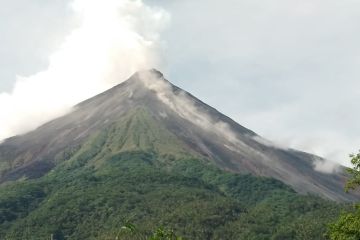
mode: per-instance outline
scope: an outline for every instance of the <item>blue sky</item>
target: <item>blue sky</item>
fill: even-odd
[[[158,54],[161,62],[159,66],[169,80],[261,135],[279,144],[312,152],[344,164],[348,161],[347,154],[360,148],[360,113],[359,109],[360,95],[360,24],[360,2],[352,0],[337,1],[333,0],[276,0],[272,1],[260,0],[200,0],[196,1],[184,0],[165,1],[161,0],[147,0],[144,4],[167,11],[170,17],[165,29],[160,33]],[[49,58],[59,47],[66,38],[77,26],[78,20],[68,5],[70,0],[41,1],[37,0],[14,0],[5,2],[0,10],[0,92],[11,94],[18,75],[23,76],[30,76],[49,68]]]

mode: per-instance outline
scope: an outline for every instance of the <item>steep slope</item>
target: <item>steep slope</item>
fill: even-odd
[[[191,95],[168,82],[161,73],[155,70],[137,72],[127,81],[103,93],[77,105],[71,113],[58,119],[54,120],[27,134],[8,139],[0,145],[0,183],[26,178],[38,178],[46,174],[64,161],[74,153],[79,154],[78,150],[96,134],[104,134],[103,129],[111,132],[116,130],[119,134],[112,139],[103,136],[103,141],[92,146],[94,152],[97,149],[120,153],[133,150],[153,151],[161,156],[182,157],[195,157],[208,160],[224,170],[239,173],[249,173],[259,176],[273,177],[289,185],[299,192],[317,194],[329,199],[340,201],[351,201],[357,199],[356,195],[343,194],[343,186],[346,176],[340,171],[330,174],[314,171],[315,162],[324,160],[312,155],[290,149],[282,149],[271,145],[251,131],[243,127]]]

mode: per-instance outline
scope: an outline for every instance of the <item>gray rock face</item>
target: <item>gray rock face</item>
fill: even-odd
[[[49,122],[35,130],[22,136],[16,136],[6,140],[0,146],[0,183],[19,179],[23,177],[34,178],[41,177],[58,164],[56,156],[62,151],[72,146],[75,148],[85,142],[91,135],[115,122],[121,121],[130,112],[135,112],[139,109],[145,109],[152,119],[157,122],[180,141],[191,153],[211,161],[221,168],[231,172],[248,173],[256,175],[276,178],[291,186],[300,193],[308,193],[318,195],[335,201],[353,201],[360,198],[358,193],[345,194],[342,188],[347,178],[340,166],[336,172],[325,173],[314,170],[316,161],[325,161],[313,155],[290,149],[279,148],[268,142],[250,130],[245,128],[193,96],[168,82],[158,70],[150,70],[136,73],[128,80],[103,93],[98,95],[75,106],[71,113]]]

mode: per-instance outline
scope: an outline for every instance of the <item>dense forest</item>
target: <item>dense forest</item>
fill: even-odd
[[[344,206],[313,196],[301,196],[281,182],[271,179],[230,173],[220,170],[203,159],[179,158],[149,152],[137,151],[109,154],[100,162],[92,162],[95,147],[91,145],[73,156],[69,153],[62,155],[69,160],[64,161],[44,177],[33,180],[25,180],[9,183],[0,188],[0,239],[47,239],[53,234],[53,239],[116,239],[125,223],[130,223],[134,225],[139,236],[152,236],[155,229],[163,226],[186,239],[318,239],[325,239],[327,224],[335,220]]]

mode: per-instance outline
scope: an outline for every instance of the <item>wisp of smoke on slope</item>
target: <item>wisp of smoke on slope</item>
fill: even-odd
[[[159,66],[160,34],[169,19],[169,14],[163,9],[147,6],[140,0],[73,0],[70,6],[80,22],[79,27],[75,28],[58,49],[49,58],[49,68],[32,76],[18,76],[14,89],[11,93],[0,93],[0,141],[11,136],[24,133],[52,119],[71,111],[71,107],[81,101],[105,90],[115,84],[125,79],[137,70]]]

